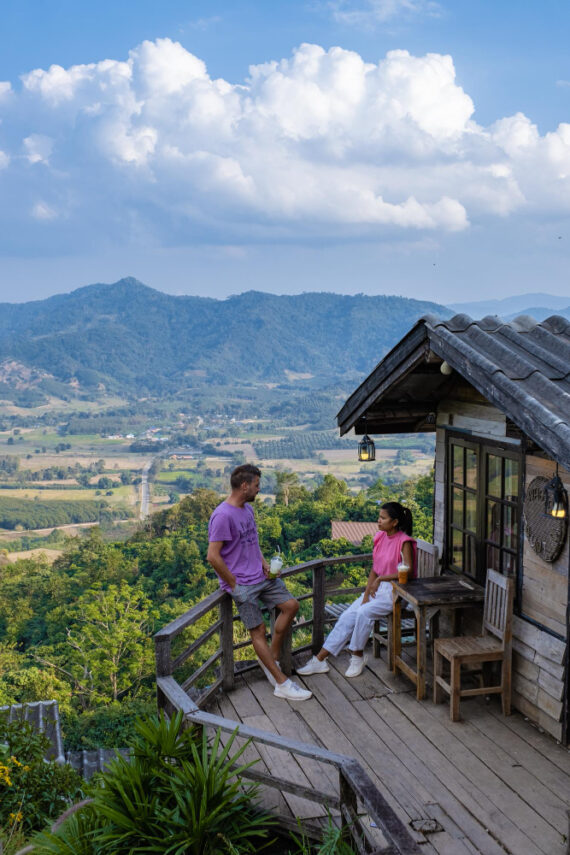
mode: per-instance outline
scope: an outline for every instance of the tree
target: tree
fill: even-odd
[[[62,651],[63,662],[62,667],[72,678],[85,706],[91,706],[94,700],[101,701],[118,700],[122,695],[135,692],[143,678],[154,671],[154,660],[150,633],[158,613],[139,585],[129,585],[124,581],[117,585],[111,585],[105,590],[100,586],[95,586],[80,597],[77,603],[75,620],[68,627],[66,649]]]
[[[287,507],[292,500],[300,498],[302,494],[303,489],[299,482],[297,473],[287,470],[275,472],[276,486],[276,503],[285,505]]]

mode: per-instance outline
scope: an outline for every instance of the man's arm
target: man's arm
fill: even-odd
[[[225,582],[233,590],[237,582],[234,576],[229,570],[221,554],[221,550],[225,541],[214,541],[209,543],[207,555],[207,559],[221,580]]]

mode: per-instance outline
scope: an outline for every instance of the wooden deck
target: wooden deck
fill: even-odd
[[[404,678],[392,676],[384,660],[370,657],[363,675],[350,681],[343,676],[348,656],[330,657],[331,672],[297,680],[313,691],[313,699],[296,704],[276,699],[268,682],[257,668],[237,678],[234,692],[216,694],[209,700],[206,709],[242,723],[355,757],[361,763],[427,855],[506,855],[567,855],[568,807],[570,800],[570,752],[524,720],[518,712],[503,718],[496,696],[487,704],[480,697],[461,701],[462,722],[450,723],[448,703],[436,706],[429,700],[417,702],[413,685]],[[334,794],[338,779],[333,768],[313,759],[298,759],[271,746],[249,746],[246,759],[259,758],[258,768],[305,786]],[[263,795],[264,803],[288,819],[299,817],[308,822],[322,823],[324,808],[297,795],[284,794],[267,789]]]

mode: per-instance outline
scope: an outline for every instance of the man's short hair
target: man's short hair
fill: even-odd
[[[244,481],[250,484],[257,477],[261,477],[261,473],[260,469],[252,464],[242,464],[235,468],[230,475],[230,482],[232,489],[238,489]]]

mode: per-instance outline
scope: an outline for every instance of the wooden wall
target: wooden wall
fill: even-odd
[[[515,616],[513,631],[513,706],[557,739],[563,739],[562,721],[566,644],[528,621],[525,616],[555,632],[567,640],[568,635],[567,620],[569,551],[569,536],[560,557],[552,564],[543,561],[531,548],[525,537],[523,551],[522,616]],[[445,426],[468,429],[480,437],[500,438],[506,435],[506,418],[467,385],[459,388],[457,398],[442,402],[437,412],[434,506],[434,541],[443,555],[446,492],[445,487]],[[526,475],[524,488],[537,475],[553,476],[555,467],[553,462],[534,456],[528,456],[526,462]],[[559,474],[570,493],[570,473],[560,470]]]
[[[562,738],[562,722],[566,642],[561,641],[527,621],[527,617],[567,639],[568,631],[567,624],[569,545],[568,536],[561,555],[554,563],[546,562],[535,553],[525,535],[523,545],[523,563],[521,617],[515,618],[514,626],[513,685],[513,705],[558,739]],[[525,489],[536,476],[553,477],[556,465],[550,460],[529,455],[526,459]],[[568,490],[570,487],[570,473],[560,468],[559,474]]]

